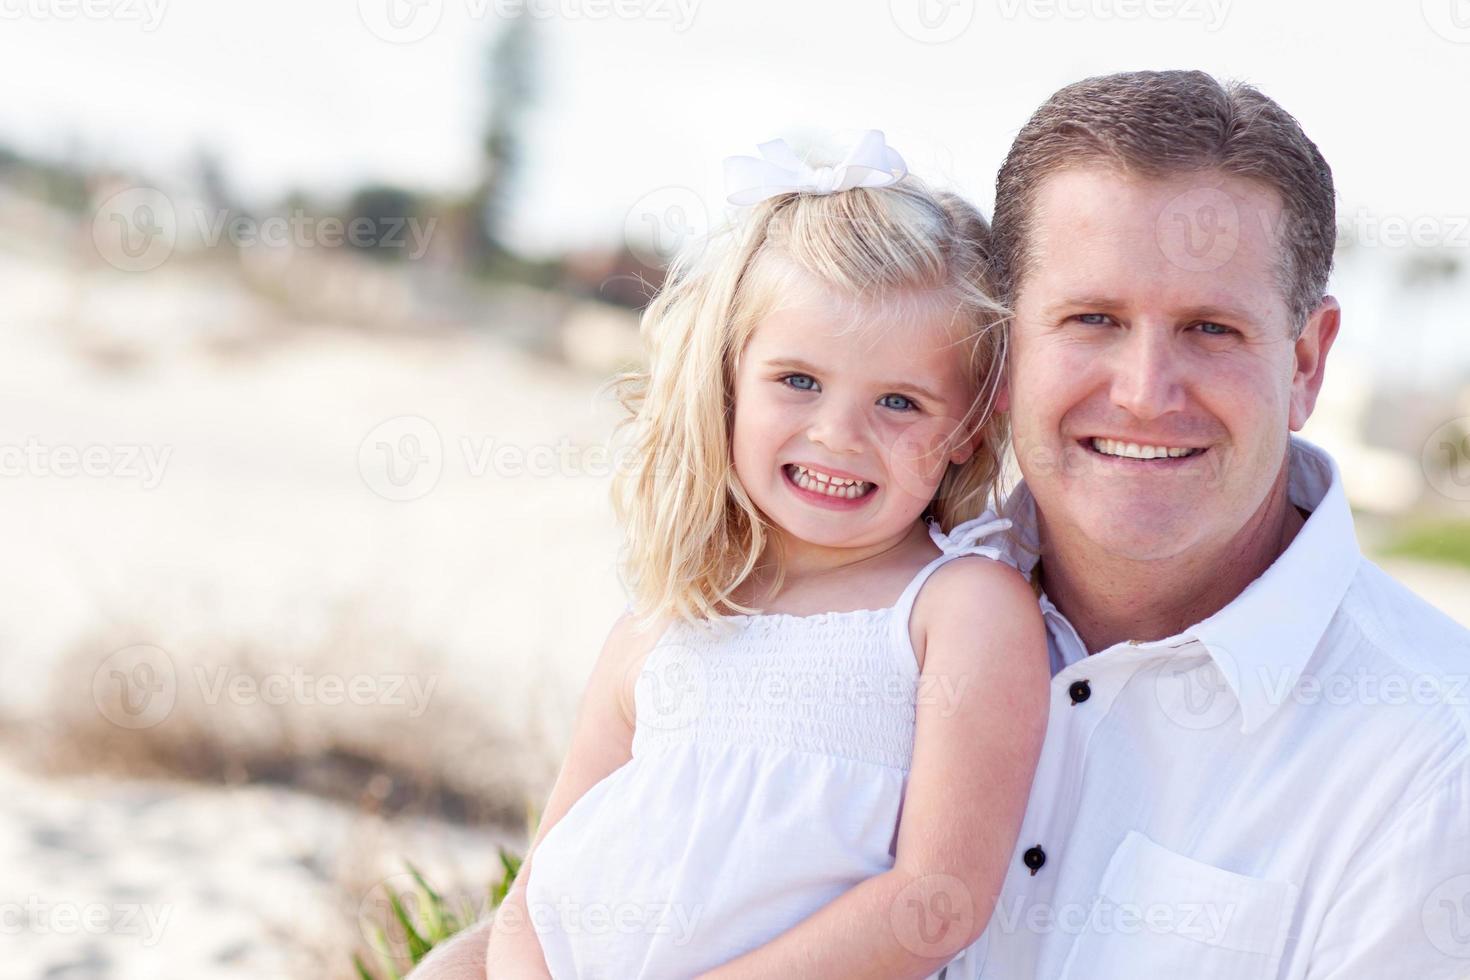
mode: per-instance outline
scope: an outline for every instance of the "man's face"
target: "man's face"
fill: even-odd
[[[1208,172],[1165,178],[1139,177],[1101,166],[1054,173],[1039,187],[1031,227],[1032,260],[1017,296],[1008,398],[1018,461],[1050,535],[1080,536],[1108,554],[1132,560],[1165,559],[1204,545],[1222,546],[1259,522],[1268,499],[1284,478],[1288,431],[1301,429],[1312,409],[1337,321],[1336,303],[1328,299],[1315,313],[1297,341],[1280,281],[1282,210],[1277,193],[1247,180]]]

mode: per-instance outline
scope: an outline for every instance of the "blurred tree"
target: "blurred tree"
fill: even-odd
[[[1460,258],[1447,249],[1418,249],[1411,253],[1399,266],[1399,280],[1406,287],[1419,286],[1438,281],[1455,280],[1461,271]]]
[[[83,165],[70,161],[60,161],[27,155],[23,151],[0,145],[0,185],[25,196],[56,206],[77,215],[87,213],[91,199],[89,183],[94,178]]]
[[[241,210],[239,203],[230,185],[224,165],[217,151],[211,148],[201,147],[195,151],[194,164],[195,179],[206,206],[215,211],[233,212]]]
[[[504,237],[504,226],[516,172],[523,159],[523,130],[528,111],[534,102],[535,82],[535,56],[532,20],[522,14],[507,20],[496,36],[488,53],[487,80],[490,98],[485,128],[482,139],[481,174],[470,200],[466,259],[471,268],[484,271],[511,250]]]
[[[406,257],[405,245],[408,241],[408,236],[404,229],[406,222],[419,218],[424,209],[423,203],[418,196],[402,188],[385,185],[369,185],[355,190],[347,204],[344,220],[350,223],[359,218],[369,219],[371,229],[367,243],[354,236],[349,238],[349,244],[362,249],[375,258],[383,260],[402,259]]]

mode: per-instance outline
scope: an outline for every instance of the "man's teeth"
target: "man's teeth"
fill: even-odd
[[[863,481],[836,477],[818,471],[806,469],[796,464],[790,464],[789,468],[793,481],[799,486],[810,491],[823,493],[830,496],[852,499],[864,495],[873,485]]]
[[[1092,447],[1099,452],[1107,455],[1141,459],[1168,458],[1177,458],[1195,455],[1203,451],[1199,448],[1177,448],[1139,444],[1108,439],[1092,438],[1091,443]]]

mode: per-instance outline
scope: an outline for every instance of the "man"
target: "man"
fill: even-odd
[[[1009,402],[1023,483],[1006,507],[1041,553],[1015,552],[1041,590],[1055,672],[1050,725],[1014,864],[988,931],[983,977],[1463,978],[1470,975],[1470,636],[1361,558],[1337,468],[1325,453],[1291,436],[1310,416],[1339,323],[1339,305],[1325,293],[1336,230],[1331,170],[1294,120],[1260,92],[1194,72],[1128,73],[1084,81],[1057,92],[1021,130],[998,177],[994,244],[1013,319]]]
[[[1470,637],[1360,556],[1338,470],[1326,454],[1291,435],[1311,414],[1339,323],[1339,305],[1325,293],[1336,230],[1331,171],[1295,121],[1265,95],[1194,71],[1093,78],[1058,91],[1021,130],[998,177],[994,246],[1006,300],[1014,310],[1008,405],[1023,482],[1005,507],[1021,534],[1011,553],[1035,583],[1049,629],[1053,676],[1049,727],[1016,854],[988,929],[969,957],[986,980],[1165,977],[1308,980],[1470,977]],[[484,926],[417,974],[434,979],[483,976]]]

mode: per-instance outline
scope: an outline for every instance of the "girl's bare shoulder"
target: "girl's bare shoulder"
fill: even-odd
[[[977,621],[992,619],[999,613],[1011,612],[1024,618],[1039,617],[1040,613],[1036,595],[1027,578],[1013,566],[1003,561],[980,555],[971,554],[958,557],[944,563],[931,574],[915,600],[914,616],[931,618],[942,613],[957,613]]]
[[[1037,596],[1025,576],[1008,563],[980,555],[964,555],[946,562],[931,574],[915,600],[911,618],[912,637],[916,651],[926,650],[931,639],[937,635],[959,639],[1008,638],[1011,642],[1044,643],[1044,628]]]
[[[613,687],[614,694],[626,720],[631,725],[636,717],[634,693],[638,679],[651,652],[678,618],[670,612],[645,620],[637,616],[631,611],[624,611],[612,625],[594,673],[594,678]]]

